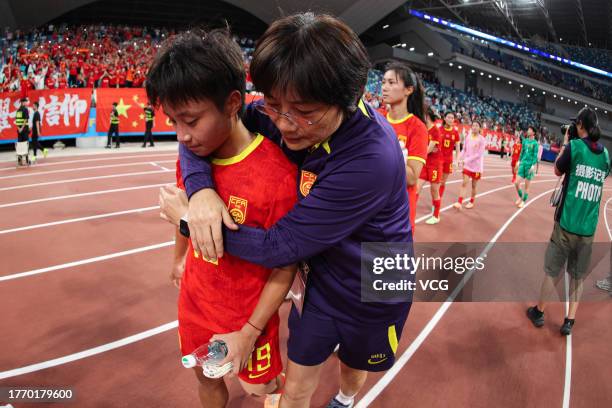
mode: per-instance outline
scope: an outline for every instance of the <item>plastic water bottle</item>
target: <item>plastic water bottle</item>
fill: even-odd
[[[213,342],[207,343],[197,348],[190,354],[183,356],[181,362],[185,368],[192,368],[198,366],[204,367],[206,365],[218,366],[221,361],[228,355],[228,349],[225,343],[221,341],[215,341]]]

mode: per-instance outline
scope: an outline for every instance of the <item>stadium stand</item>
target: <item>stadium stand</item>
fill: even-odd
[[[37,29],[27,32],[5,30],[0,37],[0,92],[19,91],[25,98],[29,90],[36,89],[114,87],[141,87],[144,83],[146,72],[162,40],[175,32],[170,29],[149,29],[144,27],[102,25],[74,26],[63,25],[58,27],[50,25],[45,29]],[[235,38],[244,50],[245,65],[249,63],[254,49],[254,40],[247,38]]]

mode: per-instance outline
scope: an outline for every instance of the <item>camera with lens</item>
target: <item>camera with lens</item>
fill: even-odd
[[[564,137],[567,131],[568,134],[568,140],[578,139],[579,137],[577,129],[575,120],[572,120],[570,124],[567,124],[561,125],[561,132]]]

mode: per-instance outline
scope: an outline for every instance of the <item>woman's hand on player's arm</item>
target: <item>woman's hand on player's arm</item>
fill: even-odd
[[[223,256],[223,246],[222,223],[228,228],[232,230],[238,230],[238,226],[229,213],[225,204],[218,195],[214,189],[207,188],[194,193],[188,203],[188,219],[192,243],[195,249],[202,253],[206,258],[213,261]]]

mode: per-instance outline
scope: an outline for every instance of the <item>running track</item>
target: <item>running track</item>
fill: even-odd
[[[0,264],[0,309],[2,313],[2,335],[0,339],[0,386],[61,386],[74,388],[78,400],[64,406],[93,407],[198,407],[193,374],[180,366],[175,322],[177,292],[168,279],[171,261],[173,229],[159,219],[157,208],[158,186],[174,181],[175,152],[148,153],[144,154],[119,154],[51,159],[29,169],[15,170],[10,163],[0,163],[0,242],[3,252]],[[445,303],[414,303],[401,340],[395,369],[385,374],[371,374],[360,397],[359,407],[612,407],[612,347],[612,301],[581,304],[573,337],[566,339],[557,334],[565,306],[562,302],[549,307],[545,328],[534,329],[523,315],[528,302],[504,303],[460,303],[449,301]],[[424,242],[547,242],[552,228],[552,210],[548,205],[548,191],[554,187],[551,165],[543,164],[530,193],[530,204],[519,211],[513,204],[516,196],[509,182],[509,162],[494,156],[486,158],[485,177],[480,183],[476,209],[461,211],[446,207],[438,226],[424,225],[429,212],[429,190],[424,190],[418,206],[416,240]],[[323,407],[337,389],[337,360],[330,358],[312,406]],[[602,202],[601,219],[595,240],[608,243],[612,238],[612,201],[612,182],[608,181]],[[259,407],[261,403],[243,395],[235,381],[230,381],[230,407]],[[442,206],[449,207],[458,195],[458,175],[453,175]],[[13,407],[57,407],[63,404],[17,404]],[[587,291],[599,277],[592,273],[585,285]],[[282,328],[283,353],[288,329]],[[288,303],[280,310],[286,320]]]

